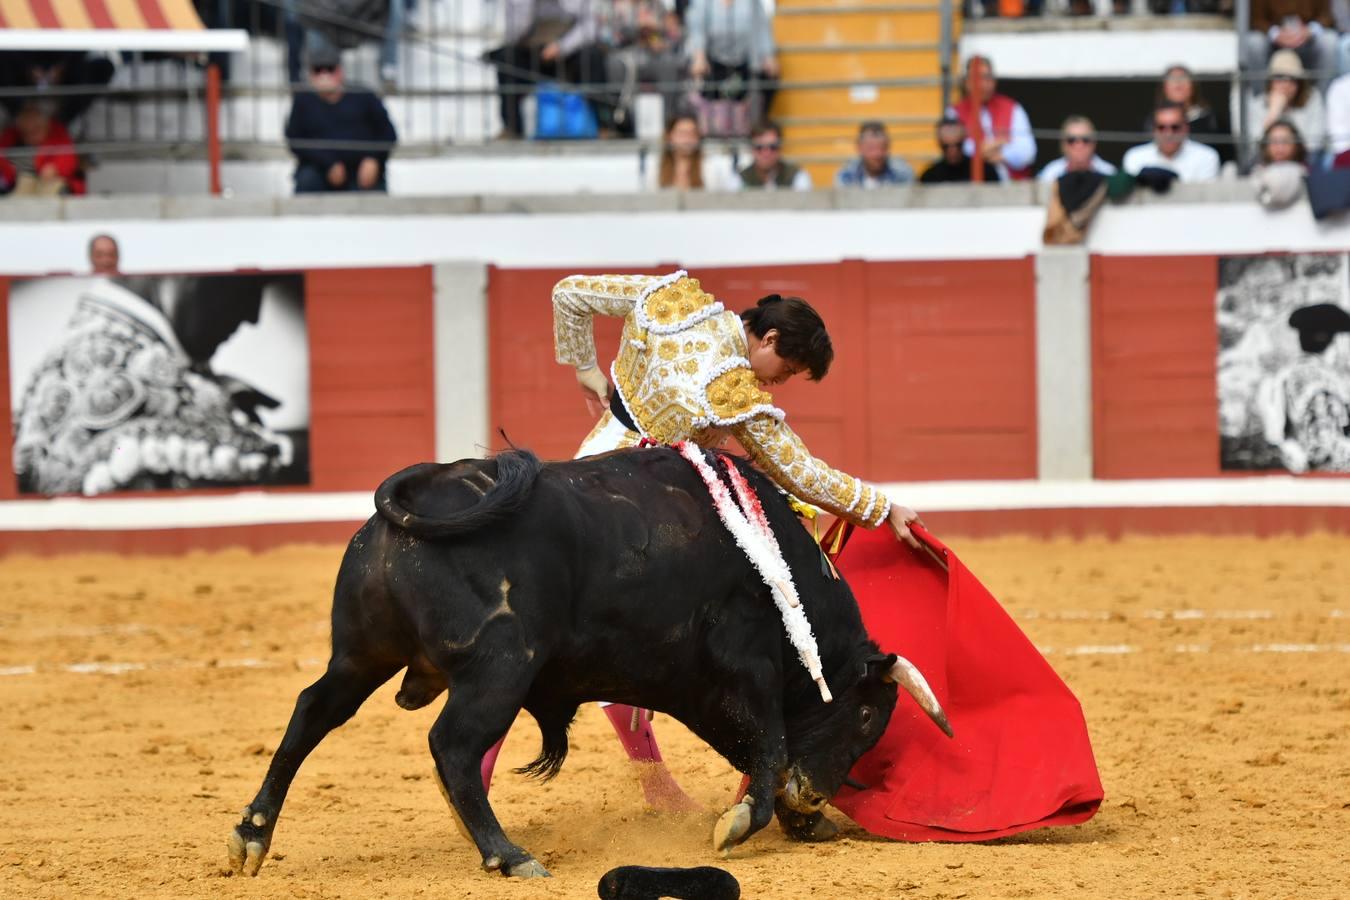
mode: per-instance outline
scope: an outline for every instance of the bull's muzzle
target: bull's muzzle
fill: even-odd
[[[945,713],[924,677],[915,666],[903,657],[897,656],[896,661],[884,677],[888,681],[894,682],[904,688],[926,713],[948,737],[953,737],[953,732]]]
[[[810,780],[794,767],[791,771],[782,792],[782,799],[789,808],[798,813],[807,814],[815,813],[827,804],[829,798],[822,795],[812,788]]]

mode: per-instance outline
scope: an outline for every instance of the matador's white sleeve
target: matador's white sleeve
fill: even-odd
[[[890,501],[881,491],[857,478],[836,470],[812,455],[803,442],[785,422],[782,411],[773,406],[771,395],[759,388],[752,369],[739,365],[716,376],[707,385],[707,405],[712,425],[729,428],[754,461],[776,483],[797,497],[857,525],[875,527],[885,520],[890,511]]]
[[[555,284],[552,295],[554,318],[555,355],[559,363],[585,369],[597,364],[592,322],[595,315],[624,317],[630,313],[648,286],[660,280],[656,275],[606,275],[596,276],[574,275]]]

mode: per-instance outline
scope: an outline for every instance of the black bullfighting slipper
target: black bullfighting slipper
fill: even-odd
[[[661,898],[677,898],[681,900],[737,900],[740,896],[740,885],[734,876],[722,869],[706,866],[690,868],[659,868],[640,866],[622,866],[610,870],[600,879],[597,889],[599,897],[605,900],[657,900]]]

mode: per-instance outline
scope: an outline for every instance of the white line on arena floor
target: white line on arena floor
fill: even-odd
[[[119,675],[135,672],[245,668],[252,669],[267,669],[293,667],[304,669],[322,668],[327,662],[318,659],[287,661],[243,658],[210,662],[199,660],[176,660],[154,663],[132,662],[94,662],[48,665],[32,665],[0,667],[0,677],[42,674],[92,674]],[[1165,651],[1178,654],[1236,653],[1268,653],[1299,654],[1350,653],[1350,643],[1266,643],[1214,650],[1210,644],[1178,644]],[[1064,647],[1043,646],[1036,649],[1045,656],[1113,656],[1155,652],[1159,651],[1128,644],[1102,645],[1089,644]]]

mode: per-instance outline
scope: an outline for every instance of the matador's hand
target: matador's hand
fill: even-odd
[[[603,373],[597,365],[586,369],[578,369],[576,375],[578,383],[586,399],[587,407],[593,416],[599,418],[609,406],[611,386]]]
[[[897,539],[902,541],[917,549],[921,549],[920,543],[909,527],[910,523],[924,524],[917,514],[913,509],[892,503],[888,518],[888,522]]]

